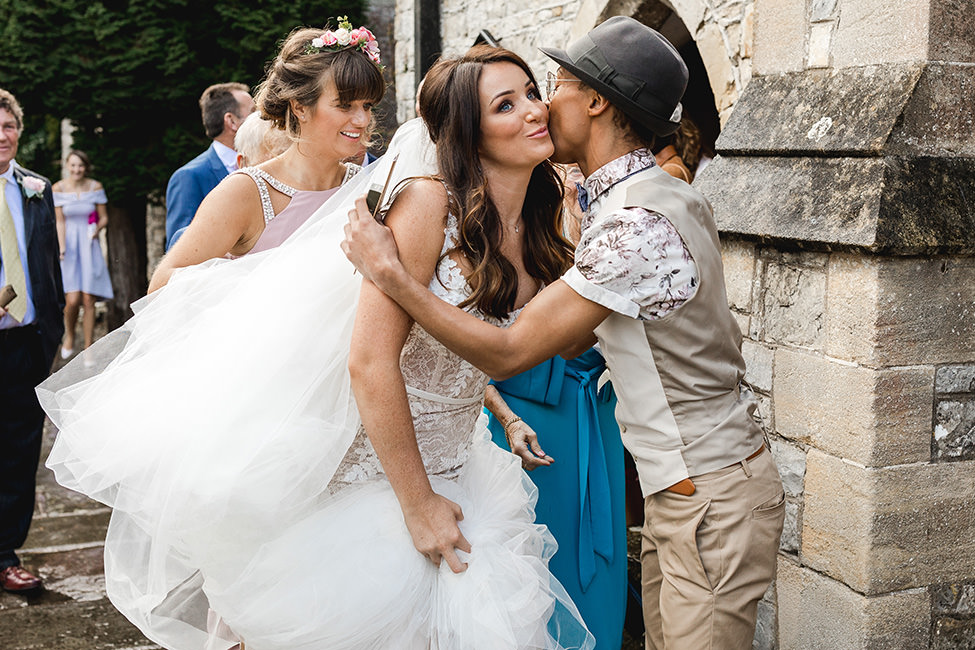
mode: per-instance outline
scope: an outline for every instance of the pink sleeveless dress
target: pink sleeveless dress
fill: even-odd
[[[258,240],[248,254],[256,253],[277,247],[289,237],[344,184],[362,169],[358,165],[346,164],[347,170],[340,185],[331,189],[319,191],[309,191],[299,190],[285,184],[271,176],[265,171],[256,167],[247,167],[234,172],[245,174],[252,178],[257,185],[261,199],[265,224],[265,228]],[[269,186],[291,198],[290,203],[279,213],[275,214],[271,204]]]

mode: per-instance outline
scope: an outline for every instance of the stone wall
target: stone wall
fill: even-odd
[[[694,183],[713,202],[722,235],[729,301],[742,327],[749,379],[758,392],[789,502],[776,583],[762,608],[756,648],[820,649],[975,649],[975,258],[975,225],[967,197],[975,191],[975,147],[972,143],[975,44],[970,21],[954,0],[908,0],[893,10],[874,0],[755,0],[754,78],[738,102],[717,143],[720,155]]]
[[[530,64],[540,79],[552,67],[550,61],[537,50],[543,45],[562,47],[608,17],[615,15],[635,15],[675,40],[692,38],[696,42],[706,66],[719,113],[723,123],[751,77],[754,16],[754,0],[553,0],[442,0],[441,5],[441,35],[443,52],[448,55],[457,55],[471,46],[480,30],[487,29],[506,47],[516,52]],[[414,116],[415,84],[413,55],[414,0],[397,0],[396,39],[397,117],[401,122]],[[677,21],[667,22],[673,14]]]
[[[975,517],[975,353],[975,260],[967,256],[896,257],[844,252],[790,251],[725,233],[723,244],[729,301],[746,337],[742,347],[748,366],[746,378],[757,392],[788,499],[777,586],[763,609],[758,648],[971,648],[975,637]]]

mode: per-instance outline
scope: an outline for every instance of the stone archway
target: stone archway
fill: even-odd
[[[689,41],[693,41],[703,63],[721,125],[725,124],[731,111],[751,77],[754,30],[754,0],[582,0],[570,31],[570,40],[580,37],[606,18],[617,15],[629,15],[660,31],[680,49]]]

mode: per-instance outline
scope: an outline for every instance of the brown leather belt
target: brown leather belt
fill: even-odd
[[[684,496],[692,496],[697,489],[690,477],[685,479],[665,489],[666,490]],[[727,466],[723,469],[745,462],[751,461],[758,457],[767,447],[763,444],[760,448],[742,461],[735,462]]]

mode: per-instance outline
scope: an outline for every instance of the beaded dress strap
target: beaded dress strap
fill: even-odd
[[[265,225],[271,221],[276,215],[273,210],[267,185],[270,184],[273,188],[291,198],[300,190],[290,186],[278,180],[262,169],[255,167],[247,167],[235,171],[234,173],[244,173],[253,179],[258,188],[261,200]],[[346,162],[346,172],[341,183],[343,185],[360,171],[363,167]]]
[[[362,170],[362,166],[352,163],[345,163],[346,168],[346,172],[342,180],[341,185],[343,185],[356,175]]]
[[[267,185],[269,184],[278,191],[289,197],[293,197],[298,190],[281,182],[268,174],[267,172],[256,167],[247,167],[236,171],[235,173],[242,173],[247,175],[252,178],[257,186],[260,196],[265,224],[269,223],[272,219],[276,216],[272,205],[269,191]]]

